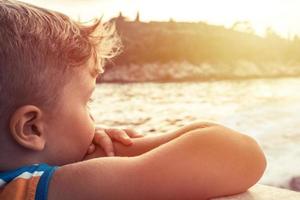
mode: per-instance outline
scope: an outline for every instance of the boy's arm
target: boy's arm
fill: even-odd
[[[116,156],[135,156],[140,155],[155,148],[172,140],[190,131],[197,129],[209,127],[214,126],[218,126],[217,124],[209,122],[194,122],[190,124],[182,127],[174,131],[168,132],[170,133],[151,135],[147,136],[138,138],[131,138],[132,142],[132,144],[128,146],[121,143],[117,141],[113,141],[113,148]],[[86,160],[99,157],[104,157],[107,155],[103,149],[99,147],[96,147],[96,149],[94,153],[85,157],[85,161]]]
[[[54,174],[49,189],[49,200],[64,199],[64,200],[89,199],[116,200],[121,199],[126,200],[181,199],[197,199],[201,200],[213,197],[229,195],[246,191],[251,186],[256,183],[263,174],[266,164],[265,158],[261,150],[255,141],[249,137],[238,133],[221,126],[213,126],[208,128],[196,129],[191,131],[144,154],[134,157],[111,157],[94,159],[60,167]]]

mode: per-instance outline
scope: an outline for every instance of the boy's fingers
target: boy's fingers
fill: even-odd
[[[137,132],[133,129],[129,128],[123,130],[128,134],[128,136],[132,138],[137,138],[145,136],[144,135]]]
[[[107,155],[108,156],[114,156],[113,144],[110,137],[103,131],[97,131],[97,132],[94,137],[94,142],[102,147],[105,152]]]
[[[107,129],[105,130],[106,132],[109,136],[117,141],[118,141],[125,145],[131,145],[132,143],[131,139],[130,138],[125,131],[118,129]]]
[[[95,150],[96,149],[95,144],[92,143],[89,147],[87,152],[87,156],[88,155],[92,154]]]

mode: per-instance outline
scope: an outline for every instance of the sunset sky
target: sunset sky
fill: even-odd
[[[177,21],[203,21],[211,24],[222,25],[230,28],[235,21],[250,21],[255,29],[257,34],[263,35],[267,27],[271,27],[282,36],[287,37],[291,37],[296,34],[300,34],[300,11],[299,13],[300,4],[300,0],[22,0],[30,3],[63,12],[76,19],[87,20],[104,15],[105,20],[117,15],[120,11],[131,19],[135,18],[137,11],[140,11],[140,17],[142,21],[165,21],[171,18]]]

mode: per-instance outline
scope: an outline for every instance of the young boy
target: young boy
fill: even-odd
[[[84,25],[71,20],[63,14],[16,1],[0,0],[0,148],[0,199],[52,200],[101,199],[121,199],[125,200],[158,199],[205,199],[244,192],[258,181],[265,169],[266,161],[263,152],[252,138],[216,124],[200,122],[195,122],[176,131],[160,135],[143,137],[130,129],[121,130],[115,129],[95,129],[94,124],[87,105],[96,83],[96,77],[102,70],[105,59],[112,57],[117,48],[116,44],[118,40],[114,32],[97,22],[91,25]]]

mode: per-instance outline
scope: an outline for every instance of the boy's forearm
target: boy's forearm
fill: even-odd
[[[126,146],[118,142],[113,142],[115,154],[117,156],[135,156],[140,155],[153,149],[174,139],[188,132],[196,129],[203,128],[211,126],[215,126],[216,124],[205,122],[195,122],[188,125],[182,127],[174,131],[171,131],[167,133],[147,136],[140,138],[132,138],[133,144],[130,146]],[[98,148],[96,153],[97,157],[102,157],[106,156],[105,152],[102,149]]]
[[[171,131],[167,133],[163,134],[152,135],[140,138],[134,138],[133,141],[133,145],[129,147],[125,147],[125,146],[119,143],[114,143],[114,144],[116,151],[116,155],[119,156],[135,156],[140,155],[153,149],[174,139],[181,136],[188,132],[196,129],[203,128],[211,126],[215,126],[216,124],[205,122],[195,122],[188,125],[182,127],[174,131]]]
[[[166,134],[160,134],[147,136],[139,138],[132,138],[132,142],[133,142],[130,146],[126,146],[121,143],[117,141],[113,141],[113,147],[115,155],[116,156],[137,156],[149,151],[176,138],[183,134],[184,134],[184,132],[180,132],[174,131],[175,132],[170,132]],[[97,146],[96,145],[96,149],[94,153],[90,156],[85,157],[85,161],[86,160],[93,158],[101,157],[105,157],[107,156],[103,149]]]

